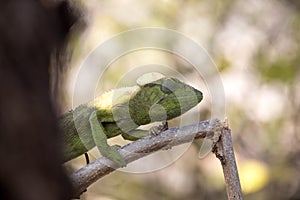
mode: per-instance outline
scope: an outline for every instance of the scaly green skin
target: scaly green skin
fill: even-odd
[[[161,77],[160,79],[140,84],[136,86],[116,89],[104,94],[91,103],[84,104],[69,112],[60,117],[60,122],[64,135],[65,161],[68,161],[85,153],[92,148],[97,146],[102,155],[108,158],[120,166],[125,166],[127,162],[118,154],[116,146],[108,146],[107,139],[121,134],[124,139],[135,140],[147,135],[149,131],[136,129],[141,125],[148,124],[157,121],[165,121],[179,116],[195,106],[202,100],[202,93],[196,89],[174,78]]]

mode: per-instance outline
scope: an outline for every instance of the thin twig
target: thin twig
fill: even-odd
[[[216,145],[213,151],[218,159],[222,162],[221,163],[225,180],[227,195],[229,200],[242,200],[242,192],[239,177],[237,168],[235,158],[232,142],[231,134],[231,130],[227,127],[222,128],[222,133],[220,139]]]

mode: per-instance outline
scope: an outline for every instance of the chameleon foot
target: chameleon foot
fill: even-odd
[[[150,135],[154,136],[159,134],[163,132],[168,129],[168,123],[167,121],[163,121],[161,125],[152,127],[150,129]]]

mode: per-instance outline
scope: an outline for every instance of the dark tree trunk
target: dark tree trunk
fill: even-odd
[[[49,85],[50,57],[54,51],[59,52],[62,48],[71,26],[76,21],[70,10],[69,6],[66,2],[43,0],[44,1],[31,0],[23,1],[15,0],[7,1],[1,1],[0,10],[0,134],[0,199],[33,200],[48,200],[68,199],[71,192],[70,184],[61,166],[62,156],[60,142],[60,134],[58,130],[56,119],[50,96]]]

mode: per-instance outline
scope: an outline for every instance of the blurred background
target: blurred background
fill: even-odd
[[[276,200],[293,200],[300,199],[300,122],[300,0],[255,0],[249,1],[187,0],[138,1],[132,0],[90,0],[77,2],[84,9],[87,26],[83,33],[74,34],[69,47],[73,52],[66,78],[64,112],[73,107],[72,100],[75,82],[80,66],[89,53],[103,42],[121,32],[142,27],[158,27],[172,29],[181,33],[202,46],[210,56],[216,65],[224,88],[226,103],[226,115],[232,130],[234,146],[245,200],[271,199]],[[210,154],[202,160],[198,159],[198,147],[192,144],[175,163],[157,171],[137,174],[121,172],[115,172],[98,181],[83,195],[81,199],[125,199],[150,199],[164,199],[168,200],[185,199],[227,199],[221,165],[214,155]],[[167,66],[183,75],[190,84],[203,91],[205,99],[197,109],[190,112],[200,112],[200,117],[193,120],[197,121],[211,118],[211,91],[207,90],[204,80],[190,64],[177,57],[157,51],[143,50],[117,59],[105,71],[97,89],[99,94],[115,87],[120,78],[133,71],[142,64],[159,63]],[[85,165],[84,158],[79,158],[65,164],[66,168],[71,172]],[[176,126],[176,121],[171,125]]]

